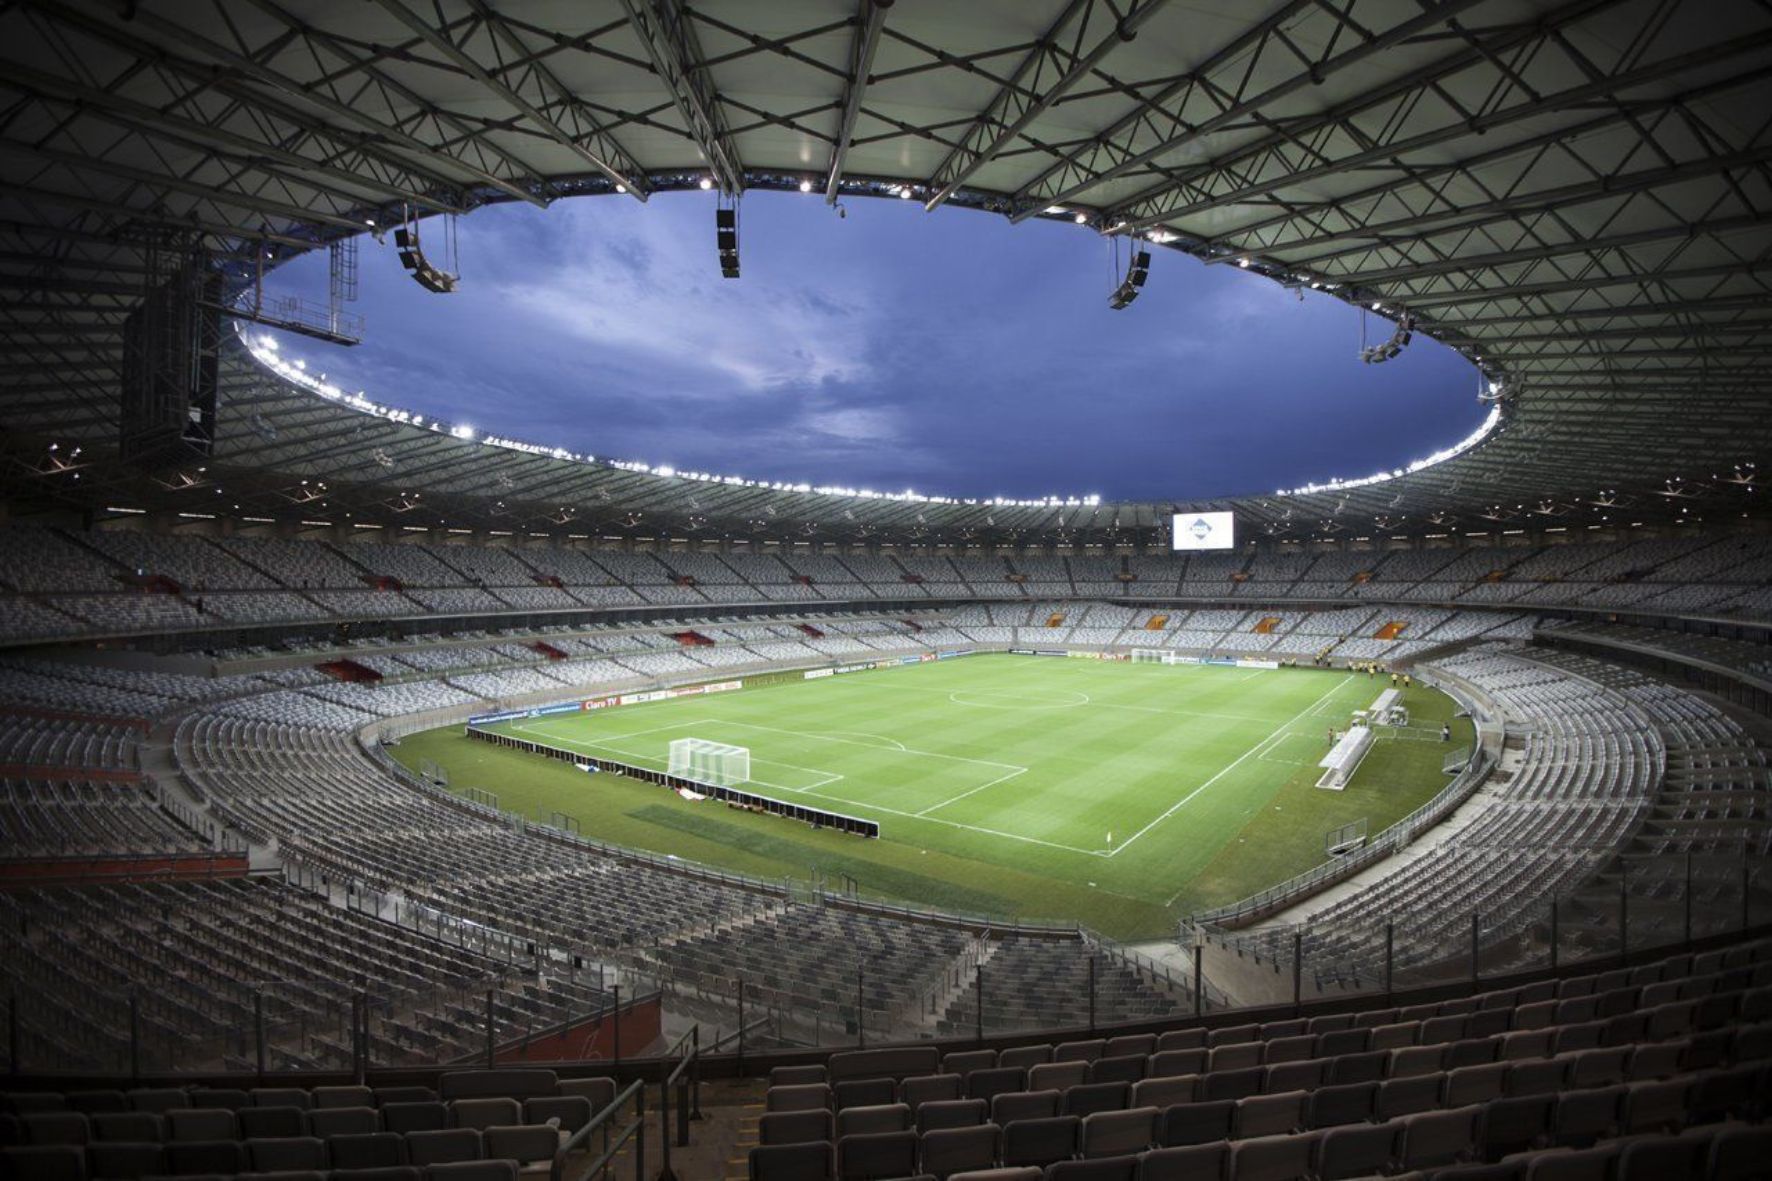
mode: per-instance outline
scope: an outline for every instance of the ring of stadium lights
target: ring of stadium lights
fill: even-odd
[[[971,498],[924,495],[911,490],[891,492],[676,470],[673,466],[612,459],[491,435],[481,436],[472,425],[446,423],[417,413],[373,402],[361,390],[351,394],[306,373],[302,362],[284,363],[271,336],[249,336],[246,321],[235,321],[236,334],[252,357],[277,375],[321,397],[387,420],[450,435],[463,441],[654,476],[786,492],[917,503],[1005,507],[1098,507],[1102,496],[1023,498]],[[1478,398],[1492,408],[1480,425],[1460,441],[1401,467],[1363,477],[1333,479],[1275,491],[1276,496],[1300,496],[1362,488],[1411,475],[1475,449],[1502,428],[1505,396],[1500,379],[1479,357],[1457,348],[1482,373],[1487,394]],[[1326,291],[1355,307],[1364,305],[1360,293],[1244,252],[1227,253],[1199,242],[1191,250],[1186,236],[1158,225],[1135,234],[1154,245],[1171,246],[1204,262],[1227,261],[1287,286]],[[879,178],[846,177],[837,188],[843,195],[906,199],[916,194],[917,183]],[[772,172],[746,173],[747,187],[805,194],[813,191],[802,173]],[[1084,209],[1054,204],[1035,216],[1081,226],[1103,235],[1126,233],[1121,224],[1102,226]],[[654,192],[710,189],[704,171],[666,173],[649,178]],[[625,191],[603,177],[555,183],[554,197],[607,194]],[[959,190],[947,203],[986,212],[1010,212],[1001,198]],[[509,198],[495,192],[476,193],[471,205],[502,204]],[[365,210],[362,222],[373,230],[381,211]],[[294,254],[280,251],[266,256],[278,265],[291,260]],[[1372,308],[1389,315],[1379,302]]]

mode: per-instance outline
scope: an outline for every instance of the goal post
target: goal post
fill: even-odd
[[[1154,663],[1170,665],[1174,664],[1176,654],[1170,649],[1134,648],[1131,652],[1131,659],[1133,663]]]
[[[672,740],[669,745],[668,772],[671,776],[706,785],[727,787],[748,782],[750,778],[750,752],[748,748],[699,738],[687,737]]]

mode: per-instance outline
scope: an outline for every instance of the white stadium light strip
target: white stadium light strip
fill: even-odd
[[[1014,507],[1094,507],[1103,503],[1100,495],[1033,498],[959,498],[924,495],[914,491],[886,492],[837,486],[755,480],[736,476],[677,470],[671,466],[621,460],[600,460],[592,455],[490,435],[481,435],[467,424],[450,424],[372,401],[361,391],[350,393],[308,372],[302,360],[287,361],[281,356],[276,340],[268,335],[247,333],[245,323],[237,320],[235,330],[255,360],[281,378],[316,395],[370,415],[448,435],[461,440],[574,462],[600,464],[621,470],[663,477],[789,492],[920,503]]]
[[[1404,467],[1359,478],[1336,479],[1321,483],[1306,484],[1297,488],[1277,490],[1275,495],[1290,496],[1337,491],[1367,486],[1403,477],[1448,460],[1478,445],[1499,426],[1501,419],[1501,407],[1494,404],[1481,424],[1461,441],[1428,456],[1411,462]]]

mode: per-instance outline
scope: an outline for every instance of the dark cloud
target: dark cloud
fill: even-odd
[[[702,194],[560,202],[546,212],[510,205],[482,210],[459,224],[461,291],[438,298],[410,283],[389,250],[365,246],[362,273],[368,340],[355,350],[329,350],[292,338],[283,347],[342,386],[387,403],[502,434],[607,456],[752,477],[967,496],[1062,494],[1154,499],[1248,492],[1392,468],[1464,437],[1481,419],[1474,372],[1455,354],[1422,337],[1389,365],[1360,364],[1361,313],[1321,293],[1292,293],[1256,276],[1159,251],[1144,296],[1127,312],[1110,312],[1105,298],[1117,279],[1110,244],[1065,223],[1019,225],[958,209],[926,216],[913,202],[853,202],[840,221],[815,197],[756,193],[745,199],[742,281],[717,277],[710,200]],[[323,257],[286,267],[278,286],[323,290]],[[1372,340],[1390,335],[1391,323],[1374,317],[1365,328]],[[443,223],[426,224],[426,249],[441,248]]]

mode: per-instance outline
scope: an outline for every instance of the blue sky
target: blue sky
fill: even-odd
[[[364,239],[360,273],[366,341],[351,350],[286,336],[282,348],[348,391],[486,431],[597,455],[756,478],[971,497],[1099,494],[1110,499],[1167,499],[1255,492],[1391,468],[1459,440],[1482,420],[1474,373],[1460,356],[1422,337],[1388,365],[1359,363],[1360,313],[1321,292],[1297,295],[1255,275],[1158,249],[1143,296],[1127,311],[1111,312],[1106,299],[1118,280],[1107,241],[1061,222],[1011,226],[1002,218],[951,208],[927,215],[915,201],[853,199],[841,220],[818,196],[753,192],[742,201],[740,281],[722,280],[716,263],[711,193],[562,200],[546,211],[504,204],[459,219],[460,289],[447,297],[426,292],[403,273],[392,248]],[[325,299],[324,251],[283,267],[269,286]],[[439,262],[443,222],[425,222],[426,251]],[[1367,332],[1388,338],[1391,323],[1373,317]]]

